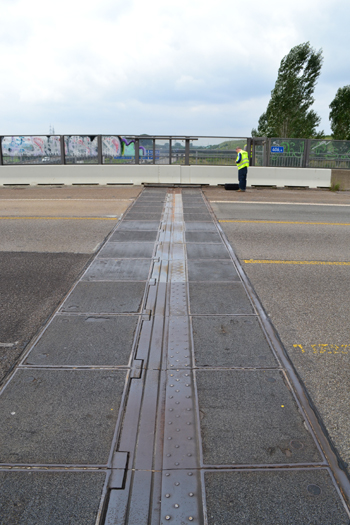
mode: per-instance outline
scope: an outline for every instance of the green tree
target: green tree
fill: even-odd
[[[339,88],[334,98],[329,107],[331,109],[329,117],[331,123],[332,135],[333,138],[339,140],[350,140],[350,84],[341,88]]]
[[[324,136],[323,132],[316,132],[316,128],[320,122],[320,117],[310,108],[314,101],[313,94],[321,69],[323,60],[321,48],[317,53],[307,42],[294,47],[290,51],[282,60],[278,72],[278,76],[266,110],[260,117],[258,123],[258,128],[252,130],[252,136],[260,136],[290,138],[307,138]]]

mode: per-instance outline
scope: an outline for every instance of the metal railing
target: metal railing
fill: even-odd
[[[0,136],[0,165],[92,164],[121,165],[134,164],[142,165],[150,164],[229,166],[235,165],[237,147],[243,148],[250,152],[250,166],[327,168],[350,169],[350,141],[339,141],[320,139],[300,139],[228,137],[153,136],[143,135],[134,136],[118,135],[51,135],[43,136],[24,135],[20,136]]]
[[[253,147],[252,165],[261,166],[284,167],[323,168],[334,169],[350,169],[350,141],[346,141],[319,139],[292,139],[270,138],[252,138]]]

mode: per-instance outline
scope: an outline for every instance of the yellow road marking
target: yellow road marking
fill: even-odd
[[[314,354],[349,354],[350,346],[350,344],[343,344],[339,345],[331,344],[311,344],[312,352]],[[306,352],[302,345],[298,344],[294,344],[293,347],[296,348],[300,348],[302,352],[303,353],[307,353]]]
[[[95,220],[114,221],[118,221],[120,217],[64,217],[35,217],[7,216],[0,216],[0,220]]]
[[[36,201],[66,201],[70,202],[73,201],[87,201],[106,202],[104,201],[113,202],[118,202],[123,201],[127,202],[135,200],[136,198],[125,199],[111,198],[107,199],[89,198],[84,199],[80,198],[72,198],[68,197],[64,198],[29,198],[31,197],[25,198],[8,198],[0,196],[0,202],[13,201],[29,202]]]
[[[350,223],[340,223],[334,222],[336,223],[324,222],[313,222],[291,221],[286,221],[264,220],[226,220],[220,219],[219,222],[222,223],[252,223],[275,224],[287,224],[310,225],[318,225],[341,226],[350,226]]]
[[[243,262],[248,264],[252,263],[253,264],[284,264],[305,265],[341,265],[350,266],[350,262],[328,261],[297,261],[275,260],[260,260],[250,259],[248,260],[244,260]]]

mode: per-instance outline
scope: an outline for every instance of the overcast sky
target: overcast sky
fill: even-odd
[[[328,107],[339,87],[350,84],[350,4],[349,0],[295,0],[289,3],[272,0],[251,0],[247,2],[232,0],[179,0],[172,2],[164,0],[0,0],[0,134],[48,134],[50,123],[58,134],[140,134],[250,136],[252,127],[256,127],[259,116],[265,110],[275,83],[280,62],[293,46],[308,41],[316,50],[323,49],[324,63],[315,93],[314,108],[322,118],[320,129],[330,132]]]

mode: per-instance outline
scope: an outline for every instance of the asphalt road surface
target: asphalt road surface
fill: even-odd
[[[204,192],[216,216],[210,213],[199,189],[146,189],[129,210],[142,188],[133,187],[0,188],[0,292],[1,296],[0,369],[1,402],[0,407],[0,514],[7,522],[35,524],[66,523],[124,525],[134,523],[196,522],[219,525],[233,524],[348,525],[349,516],[331,471],[339,482],[350,461],[350,425],[347,411],[350,401],[349,272],[350,194],[319,191],[249,190],[245,193],[226,192],[221,188],[206,188]],[[250,288],[242,277],[240,265],[251,283],[300,380],[338,459],[340,474],[302,396],[296,394],[283,355]],[[240,266],[217,228],[216,218],[239,260]]]

